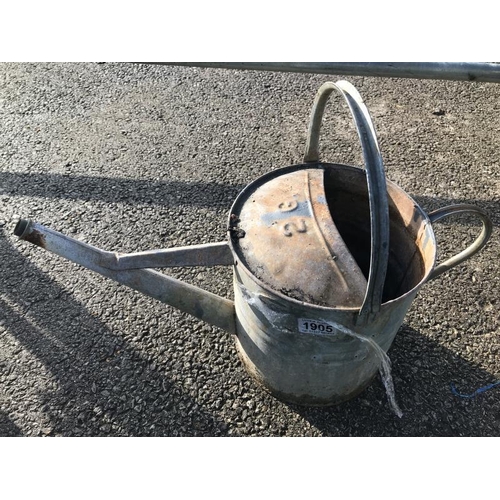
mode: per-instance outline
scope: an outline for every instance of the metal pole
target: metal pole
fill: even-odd
[[[305,73],[336,75],[349,75],[379,77],[426,79],[489,82],[500,83],[500,64],[479,62],[345,62],[154,62],[144,64],[155,64],[175,66],[181,66],[246,70]]]

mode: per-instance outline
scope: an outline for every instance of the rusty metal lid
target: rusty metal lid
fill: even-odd
[[[309,303],[331,307],[361,307],[366,292],[367,280],[346,246],[334,223],[327,202],[324,179],[324,169],[319,165],[309,168],[305,165],[278,170],[267,174],[245,188],[234,204],[231,216],[232,238],[235,250],[243,264],[259,279],[273,289],[293,298]]]

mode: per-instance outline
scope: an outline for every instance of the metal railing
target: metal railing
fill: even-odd
[[[336,75],[348,75],[378,77],[449,80],[500,83],[500,64],[480,62],[155,62],[150,64],[212,68],[265,71],[306,73]]]

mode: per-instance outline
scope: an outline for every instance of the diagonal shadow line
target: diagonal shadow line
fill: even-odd
[[[225,207],[229,210],[231,204],[244,186],[210,182],[194,182],[126,179],[122,178],[86,176],[69,176],[51,173],[28,173],[0,172],[0,193],[12,196],[21,196],[47,198],[56,198],[80,200],[97,200],[109,203],[118,202],[133,204],[148,204],[169,206],[188,205],[203,207]]]
[[[97,200],[108,203],[121,202],[131,204],[149,204],[163,206],[172,206],[187,205],[199,207],[225,208],[229,209],[233,201],[245,186],[242,184],[234,185],[212,182],[191,181],[193,182],[175,181],[126,179],[122,178],[86,176],[72,176],[50,173],[38,173],[34,174],[9,172],[0,172],[0,193],[8,195],[47,198],[56,198],[80,200]],[[494,225],[500,226],[500,200],[480,200],[472,198],[450,198],[423,196],[412,196],[419,205],[427,212],[452,204],[471,204],[483,209],[488,213]],[[476,218],[461,218],[459,224],[478,226],[481,222]],[[456,224],[457,218],[441,219],[440,224]]]
[[[77,429],[70,435],[201,435],[218,436],[227,434],[225,423],[201,408],[191,396],[176,382],[168,378],[155,364],[90,313],[59,285],[18,252],[0,231],[1,280],[0,287],[2,322],[6,331],[39,360],[57,382],[57,388],[38,395],[54,427],[54,432],[67,434],[68,429]],[[13,434],[13,428],[5,418],[0,423],[0,436]],[[103,430],[102,425],[109,423],[119,425],[119,431]],[[186,422],[186,414],[176,408],[192,408]],[[139,400],[139,411],[132,406]],[[144,386],[152,390],[145,392]],[[36,282],[36,289],[31,285]]]

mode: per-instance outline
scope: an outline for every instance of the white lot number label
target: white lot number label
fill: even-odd
[[[328,334],[332,334],[337,333],[336,329],[331,325],[325,322],[314,320],[299,318],[298,321],[298,328],[300,333],[305,333]]]

